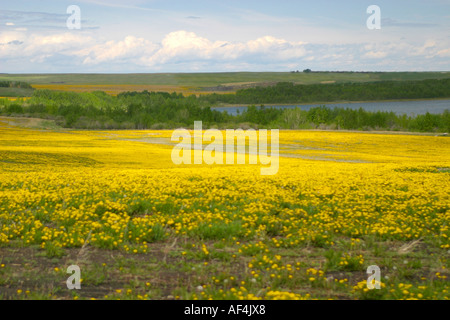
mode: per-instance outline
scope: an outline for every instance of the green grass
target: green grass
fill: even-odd
[[[241,241],[237,238],[229,238],[209,240],[181,237],[174,237],[152,244],[148,253],[132,254],[119,250],[113,251],[94,247],[62,249],[62,255],[49,255],[46,249],[16,247],[0,248],[0,299],[161,299],[237,299],[248,294],[263,297],[270,291],[292,291],[303,296],[309,295],[313,298],[324,299],[403,299],[407,298],[436,299],[448,298],[448,274],[449,262],[447,253],[423,242],[399,254],[404,243],[397,241],[385,241],[381,245],[368,235],[359,239],[339,237],[332,248],[319,248],[305,244],[290,248],[278,247],[269,236],[256,240]],[[356,285],[367,280],[366,268],[374,263],[380,267],[384,287],[380,290],[365,291],[365,285],[355,290]],[[81,266],[82,289],[71,291],[66,288],[65,281],[69,276],[66,272],[67,267],[73,263]],[[350,262],[343,266],[342,261]]]
[[[14,88],[8,88],[0,87],[0,97],[31,97],[33,93],[34,89]]]
[[[268,72],[233,72],[229,73],[177,73],[133,74],[8,74],[0,75],[0,80],[17,81],[23,81],[32,84],[64,84],[131,85],[165,85],[188,86],[196,86],[205,87],[236,83],[255,82],[261,83],[268,82],[291,82],[308,84],[319,83],[325,81],[348,82],[348,81],[359,82],[393,80],[410,80],[441,79],[450,77],[450,72],[391,72],[355,73],[347,72],[343,73],[329,72],[312,73]]]

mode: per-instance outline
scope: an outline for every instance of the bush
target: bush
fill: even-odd
[[[10,105],[5,108],[6,113],[13,114],[23,114],[24,112],[24,111],[22,106],[17,104],[12,104]]]

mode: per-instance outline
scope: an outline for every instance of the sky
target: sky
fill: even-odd
[[[450,0],[340,0],[318,0],[310,1],[288,0],[190,0],[69,0],[12,1],[0,0],[0,73],[142,73],[183,72],[288,71],[310,69],[317,71],[450,71]],[[371,4],[380,7],[379,29],[368,28],[367,21],[372,22],[373,11],[366,12]],[[79,7],[79,20],[68,7],[72,5]],[[80,28],[73,28],[78,22]]]

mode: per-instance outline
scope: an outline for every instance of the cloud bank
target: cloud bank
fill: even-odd
[[[156,43],[142,37],[128,36],[120,40],[100,40],[88,34],[67,31],[42,35],[14,29],[0,32],[0,63],[4,72],[27,72],[27,70],[9,70],[8,65],[15,68],[20,65],[27,66],[33,64],[38,65],[36,72],[45,72],[47,68],[56,63],[60,66],[66,66],[62,72],[109,72],[121,67],[124,72],[132,71],[151,72],[240,71],[246,70],[259,71],[286,71],[307,68],[318,70],[364,70],[371,71],[392,69],[392,64],[401,70],[415,69],[420,71],[422,66],[439,70],[448,70],[450,52],[446,44],[432,39],[419,44],[397,42],[336,44],[319,44],[290,41],[268,35],[244,42],[233,42],[207,39],[193,32],[180,30],[168,33],[160,42]]]

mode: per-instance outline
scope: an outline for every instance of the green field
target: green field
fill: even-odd
[[[0,97],[31,97],[34,91],[34,89],[18,88],[6,88],[0,87]]]
[[[27,82],[33,85],[40,84],[61,84],[72,85],[81,84],[92,85],[96,84],[109,85],[165,85],[209,87],[214,86],[253,83],[292,82],[304,84],[308,84],[334,81],[337,82],[361,82],[395,80],[410,80],[441,79],[450,77],[450,72],[386,72],[360,73],[344,72],[340,73],[334,72],[307,73],[273,72],[239,72],[235,73],[189,73],[121,74],[4,74],[0,75],[0,80],[19,81]]]

